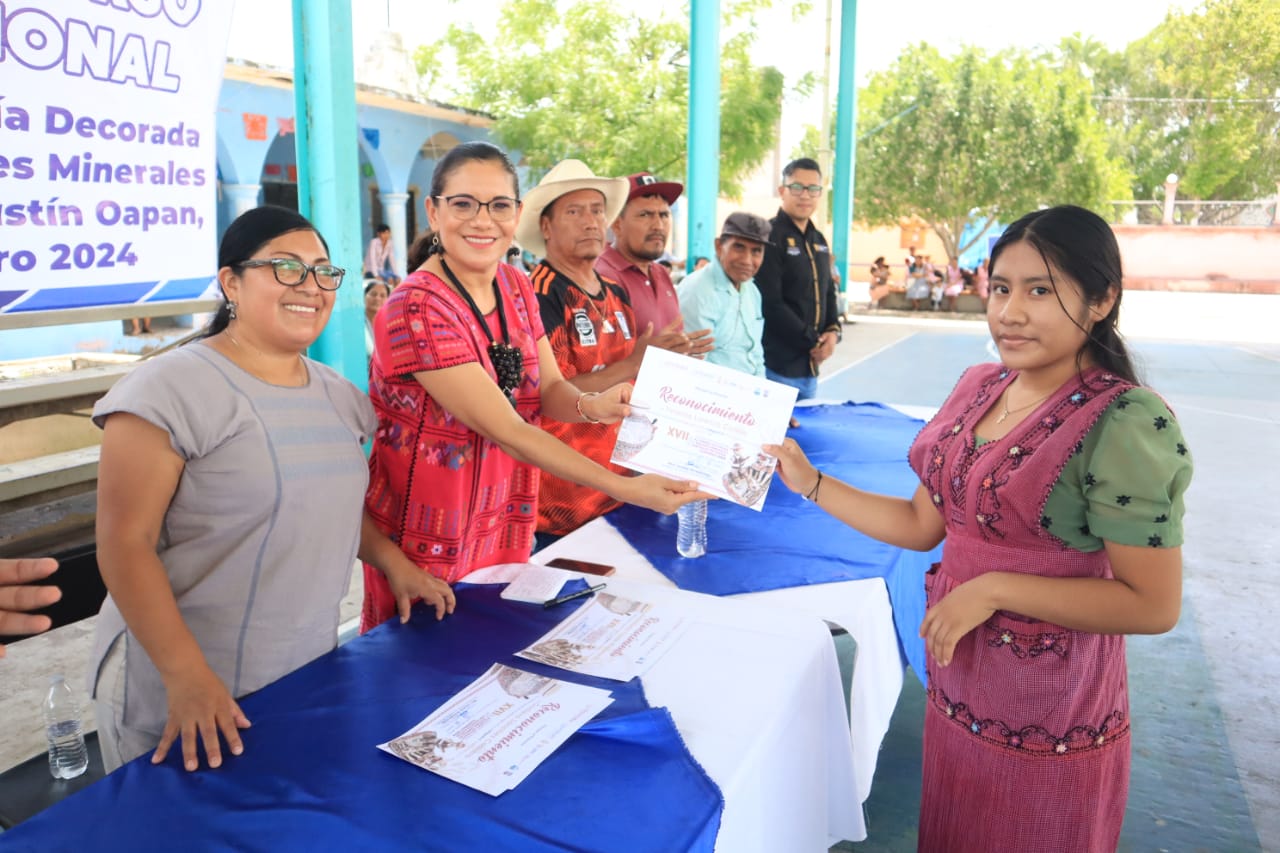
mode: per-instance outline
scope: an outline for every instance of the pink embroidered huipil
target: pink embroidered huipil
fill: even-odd
[[[1001,611],[958,641],[951,664],[943,669],[929,656],[919,848],[923,851],[1113,851],[1118,841],[1127,797],[1130,754],[1129,721],[1124,636],[1087,633]],[[921,432],[910,450],[910,462],[945,519],[946,533],[943,559],[925,582],[930,608],[963,582],[989,571],[1019,572],[1048,577],[1114,577],[1105,550],[1086,553],[1070,548],[1042,527],[1043,507],[1067,462],[1110,403],[1133,385],[1095,369],[1069,381],[1004,437],[980,444],[972,430],[1017,374],[999,365],[984,365],[968,370],[938,414]]]

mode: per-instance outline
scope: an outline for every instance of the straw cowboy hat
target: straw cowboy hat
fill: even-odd
[[[521,216],[515,232],[515,238],[522,247],[537,257],[545,256],[546,248],[540,225],[541,216],[546,207],[563,195],[583,189],[595,189],[604,195],[606,206],[606,223],[613,223],[627,202],[630,185],[626,178],[611,178],[596,176],[586,164],[576,159],[567,159],[555,165],[523,199]]]

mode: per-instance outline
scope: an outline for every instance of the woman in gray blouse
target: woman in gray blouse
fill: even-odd
[[[357,556],[383,570],[396,593],[402,622],[407,619],[411,600],[421,597],[441,618],[455,606],[449,585],[417,569],[362,513],[368,471],[361,446],[376,424],[366,395],[331,369],[304,356],[327,322],[344,272],[330,263],[326,243],[305,218],[284,208],[261,207],[243,214],[228,228],[220,247],[218,280],[226,301],[201,341],[138,365],[95,406],[94,421],[104,430],[98,483],[97,558],[109,593],[98,619],[92,682],[104,762],[109,770],[154,748],[152,763],[161,762],[179,737],[185,768],[198,768],[197,738],[212,768],[222,763],[220,735],[233,755],[243,752],[240,730],[251,725],[235,701],[335,647],[339,607]]]

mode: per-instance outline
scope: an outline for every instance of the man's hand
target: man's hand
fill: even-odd
[[[838,339],[836,332],[832,331],[827,331],[820,336],[817,344],[810,351],[811,358],[815,365],[819,364],[831,357],[834,353]]]
[[[714,348],[714,339],[712,335],[712,330],[708,328],[699,330],[687,331],[686,336],[688,344],[685,354],[702,359]]]
[[[689,337],[683,332],[683,320],[678,315],[673,321],[656,334],[648,341],[648,345],[656,346],[663,349],[685,355],[689,350],[690,344]]]
[[[643,331],[637,337],[634,349],[628,359],[632,364],[632,377],[637,374],[645,352],[649,346],[653,346],[671,351],[679,351],[679,348],[688,346],[688,338],[682,331],[683,321],[678,316],[674,321],[660,331],[655,332],[653,323],[649,322]]]
[[[58,562],[51,558],[33,559],[0,559],[0,634],[33,634],[47,630],[51,623],[49,617],[41,615],[30,615],[24,612],[45,607],[61,599],[61,592],[57,587],[49,585],[36,585],[29,583],[49,576],[58,568]],[[0,643],[0,658],[5,655],[5,647]]]

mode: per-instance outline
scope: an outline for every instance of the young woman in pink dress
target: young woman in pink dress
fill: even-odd
[[[910,499],[870,494],[820,474],[791,440],[775,448],[784,482],[854,528],[901,547],[927,551],[945,539],[943,559],[926,577],[928,612],[919,632],[926,642],[928,687],[919,849],[930,851],[1046,850],[1111,851],[1118,842],[1129,787],[1130,737],[1124,634],[1167,632],[1180,612],[1183,495],[1192,475],[1190,457],[1173,414],[1156,394],[1140,385],[1116,326],[1121,298],[1121,260],[1113,233],[1102,219],[1078,207],[1058,207],[1031,213],[1011,225],[992,250],[988,323],[1003,363],[971,367],[910,449],[910,460],[922,483]]]

